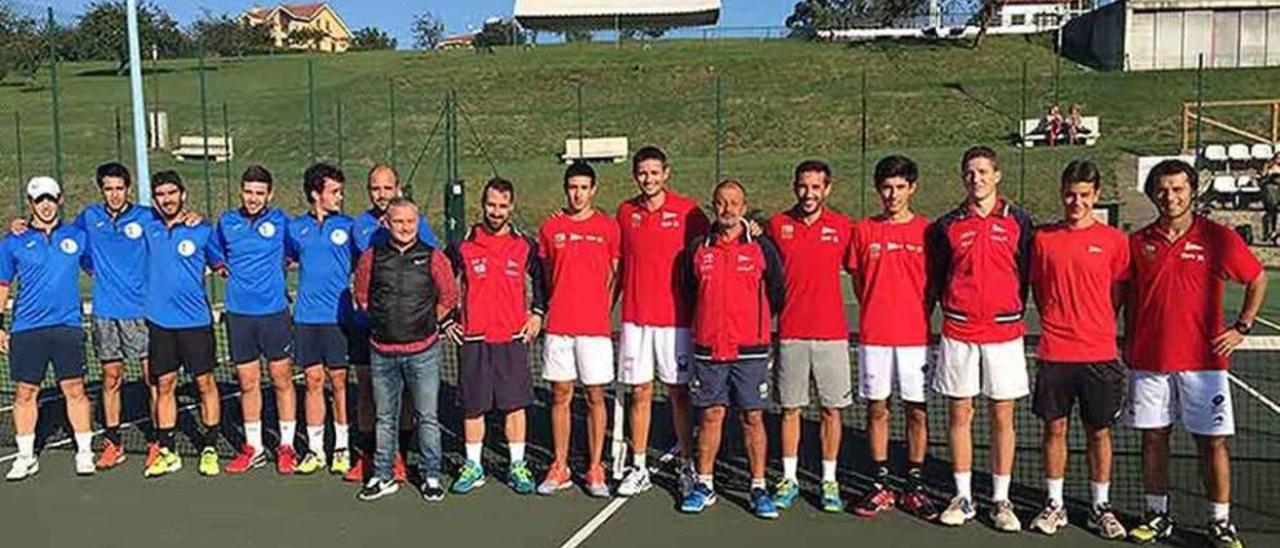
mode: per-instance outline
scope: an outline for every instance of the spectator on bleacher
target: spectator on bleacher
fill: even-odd
[[[1264,213],[1262,221],[1264,237],[1267,242],[1275,242],[1278,235],[1276,228],[1277,213],[1280,212],[1280,152],[1277,152],[1259,171],[1258,181],[1261,191],[1264,209]]]

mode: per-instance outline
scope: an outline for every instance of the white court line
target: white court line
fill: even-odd
[[[562,548],[576,548],[584,542],[602,525],[627,502],[630,498],[622,497],[616,497],[603,509],[599,512],[570,538],[559,547]]]
[[[1273,329],[1280,331],[1280,325],[1261,316],[1255,317],[1255,321]]]
[[[1239,387],[1261,402],[1273,412],[1280,416],[1280,405],[1270,399],[1248,384],[1233,374],[1228,372],[1229,379]]]

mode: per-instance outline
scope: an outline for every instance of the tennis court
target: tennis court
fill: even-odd
[[[0,510],[12,539],[41,545],[144,546],[241,546],[274,545],[331,546],[350,543],[465,542],[481,546],[645,546],[699,541],[747,547],[847,542],[894,543],[905,548],[938,544],[1087,546],[1103,544],[1079,526],[1085,514],[1087,479],[1081,432],[1073,427],[1067,493],[1074,525],[1052,538],[1030,533],[1008,536],[976,523],[955,531],[892,512],[872,520],[820,512],[813,491],[818,463],[816,412],[806,417],[800,472],[807,482],[806,500],[774,522],[757,521],[746,509],[746,465],[737,427],[728,428],[716,479],[721,503],[697,517],[677,513],[671,471],[663,468],[654,491],[633,499],[593,500],[575,489],[551,499],[517,496],[500,483],[506,466],[506,445],[491,441],[485,452],[490,484],[469,496],[448,496],[443,504],[426,505],[411,488],[374,504],[355,500],[356,487],[329,475],[282,477],[265,468],[243,476],[201,477],[194,471],[194,447],[178,435],[187,470],[152,482],[142,480],[145,416],[141,386],[132,381],[126,388],[125,421],[140,427],[122,429],[130,460],[120,468],[88,479],[73,476],[71,446],[57,392],[44,391],[38,446],[43,446],[41,475],[24,483],[0,485]],[[1238,435],[1233,440],[1233,518],[1249,546],[1276,545],[1280,538],[1280,415],[1273,401],[1280,393],[1279,336],[1252,335],[1233,362]],[[1026,403],[1017,411],[1018,453],[1012,496],[1026,524],[1043,501],[1038,424]],[[1171,505],[1180,524],[1196,529],[1203,525],[1204,501],[1191,439],[1178,433],[1171,462]],[[1116,429],[1112,501],[1130,523],[1141,510],[1140,447],[1136,431]],[[848,502],[864,491],[868,478],[858,473],[869,469],[863,428],[864,412],[857,404],[847,412],[840,478]],[[929,482],[939,500],[950,494],[943,401],[931,399]],[[458,370],[452,352],[446,352],[441,418],[445,433],[446,468],[452,472],[461,461],[462,443],[455,434],[462,421],[451,403]],[[530,412],[530,459],[539,477],[551,459],[545,387],[539,382],[537,404]],[[222,391],[224,431],[238,440],[239,409],[232,369],[223,366],[216,371]],[[0,467],[14,457],[11,406],[13,385],[0,378]],[[975,493],[981,503],[989,493],[985,420],[975,420]],[[653,447],[668,447],[672,440],[666,406],[655,401]],[[194,427],[194,393],[180,397],[179,431]],[[580,405],[575,406],[574,455],[584,454],[585,421]],[[895,420],[891,461],[901,462],[903,427]],[[777,426],[771,419],[770,470],[778,469]],[[265,395],[269,448],[275,418],[269,389]],[[1177,543],[1198,547],[1203,538],[1185,528]],[[90,367],[90,385],[97,418],[97,367]],[[541,370],[540,348],[531,351],[536,375]],[[225,441],[219,451],[228,459],[234,449]],[[137,367],[130,364],[129,380],[137,381]],[[491,423],[490,441],[501,427]]]

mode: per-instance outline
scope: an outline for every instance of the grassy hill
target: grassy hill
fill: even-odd
[[[868,75],[867,178],[877,157],[894,151],[909,154],[922,164],[921,210],[936,216],[960,198],[956,163],[961,150],[974,143],[995,144],[1004,155],[1006,194],[1022,199],[1041,218],[1056,215],[1056,177],[1064,163],[1082,154],[1102,164],[1111,183],[1132,183],[1126,154],[1174,152],[1179,146],[1181,103],[1195,98],[1195,72],[1096,73],[1064,61],[1055,79],[1055,56],[1041,38],[994,37],[977,50],[952,45],[882,44],[855,46],[777,41],[666,41],[645,49],[635,45],[567,44],[483,54],[464,52],[388,52],[314,56],[318,156],[336,161],[340,148],[349,178],[361,181],[370,163],[391,160],[389,85],[396,89],[396,161],[405,177],[438,121],[445,92],[456,89],[461,107],[458,138],[464,179],[479,183],[494,169],[518,183],[523,218],[533,222],[560,204],[558,150],[578,129],[575,82],[582,81],[584,126],[589,136],[628,135],[633,147],[657,142],[672,154],[678,189],[704,198],[715,176],[717,74],[721,78],[725,135],[724,174],[745,180],[754,205],[769,212],[788,206],[790,169],[808,156],[828,159],[837,171],[836,207],[857,215],[863,208],[861,149],[861,79]],[[265,163],[276,175],[278,200],[293,211],[302,207],[299,176],[309,160],[307,56],[209,60],[206,74],[211,133],[220,134],[224,102],[236,148],[230,189],[248,163]],[[115,157],[114,112],[119,109],[125,125],[125,156],[131,162],[127,79],[113,74],[111,64],[62,64],[61,117],[67,181],[73,207],[96,198],[90,177],[93,165]],[[25,175],[52,171],[52,119],[47,71],[31,82],[0,85],[0,214],[13,215],[17,201],[14,111],[21,112]],[[1098,147],[1030,150],[1024,156],[1007,144],[1022,106],[1022,66],[1028,63],[1027,113],[1040,113],[1056,95],[1063,104],[1078,102],[1103,119],[1103,136]],[[202,133],[196,59],[162,61],[147,79],[149,101],[157,96],[169,115],[172,137]],[[1275,95],[1278,69],[1238,69],[1205,72],[1206,99],[1260,98]],[[167,153],[155,152],[152,169],[176,167],[185,175],[196,209],[204,210],[207,198],[217,210],[228,204],[224,166],[215,163],[207,196],[202,163],[175,163]],[[443,165],[438,151],[443,135],[437,131],[413,178],[415,196],[439,208]],[[608,209],[633,191],[626,165],[602,165],[601,203]],[[349,193],[348,210],[366,205],[358,185]],[[866,192],[866,212],[877,210],[875,195]],[[1269,127],[1267,115],[1241,122]],[[341,137],[335,114],[342,103]],[[477,195],[471,191],[467,203],[474,209]]]

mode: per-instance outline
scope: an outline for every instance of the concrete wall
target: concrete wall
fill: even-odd
[[[1062,30],[1063,54],[1076,62],[1105,70],[1121,70],[1125,68],[1125,32],[1127,12],[1123,2],[1114,2],[1069,21]]]
[[[1102,69],[1146,70],[1195,69],[1202,54],[1206,68],[1222,68],[1280,66],[1280,6],[1280,0],[1254,0],[1245,4],[1241,0],[1161,3],[1157,0],[1122,0],[1075,19],[1063,29],[1064,55]]]

